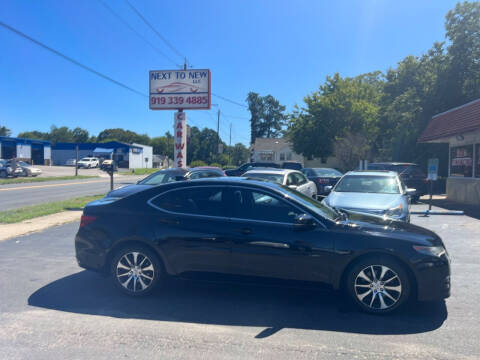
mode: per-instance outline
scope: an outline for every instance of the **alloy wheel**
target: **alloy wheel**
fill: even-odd
[[[118,260],[116,267],[116,275],[118,282],[122,287],[130,292],[136,293],[146,291],[152,284],[155,277],[155,269],[152,262],[145,254],[135,251],[124,253],[124,255]]]
[[[357,299],[366,307],[373,310],[386,310],[392,307],[398,302],[402,294],[402,284],[399,275],[392,269],[384,265],[369,265],[360,271],[355,278],[354,288]]]

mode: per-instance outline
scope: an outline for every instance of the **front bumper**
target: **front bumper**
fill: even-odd
[[[417,281],[417,297],[419,301],[430,301],[444,299],[450,297],[451,287],[451,278],[450,261],[447,255],[443,255],[439,258],[432,258],[432,260],[425,260],[416,264],[415,269]]]

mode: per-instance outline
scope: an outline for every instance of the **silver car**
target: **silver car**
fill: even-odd
[[[250,170],[243,174],[242,176],[250,178],[278,183],[298,191],[310,197],[316,198],[317,190],[315,183],[307,179],[304,174],[297,170],[266,168],[264,169],[260,169]]]
[[[388,171],[352,171],[345,174],[338,182],[327,197],[323,200],[325,204],[336,209],[342,209],[372,214],[406,222],[410,222],[410,197],[415,193],[415,189],[408,189],[401,181],[396,172]]]

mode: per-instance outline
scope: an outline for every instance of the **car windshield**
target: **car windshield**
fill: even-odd
[[[92,159],[87,157],[85,158],[83,158],[79,161],[89,161]]]
[[[346,192],[369,193],[396,194],[400,194],[400,189],[396,177],[392,176],[359,175],[348,175],[343,177],[334,189],[335,192]]]
[[[247,173],[245,176],[252,179],[262,180],[276,183],[283,184],[284,175],[282,174],[261,173],[250,173],[252,174]]]
[[[183,174],[179,172],[165,171],[159,171],[138,182],[138,184],[145,185],[157,185],[176,181],[176,177],[178,176],[182,176]]]
[[[339,213],[327,205],[316,200],[299,192],[298,191],[282,185],[283,190],[288,191],[288,197],[292,198],[306,207],[313,212],[323,217],[335,221],[339,217]]]
[[[30,167],[31,165],[23,161],[19,161],[17,164],[24,167]]]
[[[342,173],[337,170],[328,168],[314,168],[312,169],[313,173],[317,176],[324,177],[338,177],[342,176]]]

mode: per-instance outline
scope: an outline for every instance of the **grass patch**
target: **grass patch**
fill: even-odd
[[[131,169],[119,170],[119,174],[124,175],[149,175],[158,171],[162,169],[156,168],[137,168],[135,169]]]
[[[94,196],[87,196],[55,202],[44,203],[6,211],[0,211],[0,223],[16,223],[25,220],[56,213],[67,210],[81,210],[88,202],[102,198],[105,195],[96,195]]]
[[[80,175],[78,176],[62,176],[54,177],[56,176],[50,177],[24,177],[14,178],[0,179],[0,185],[9,184],[23,183],[40,182],[50,181],[67,180],[86,179],[89,178],[97,178],[100,176],[94,176]]]

